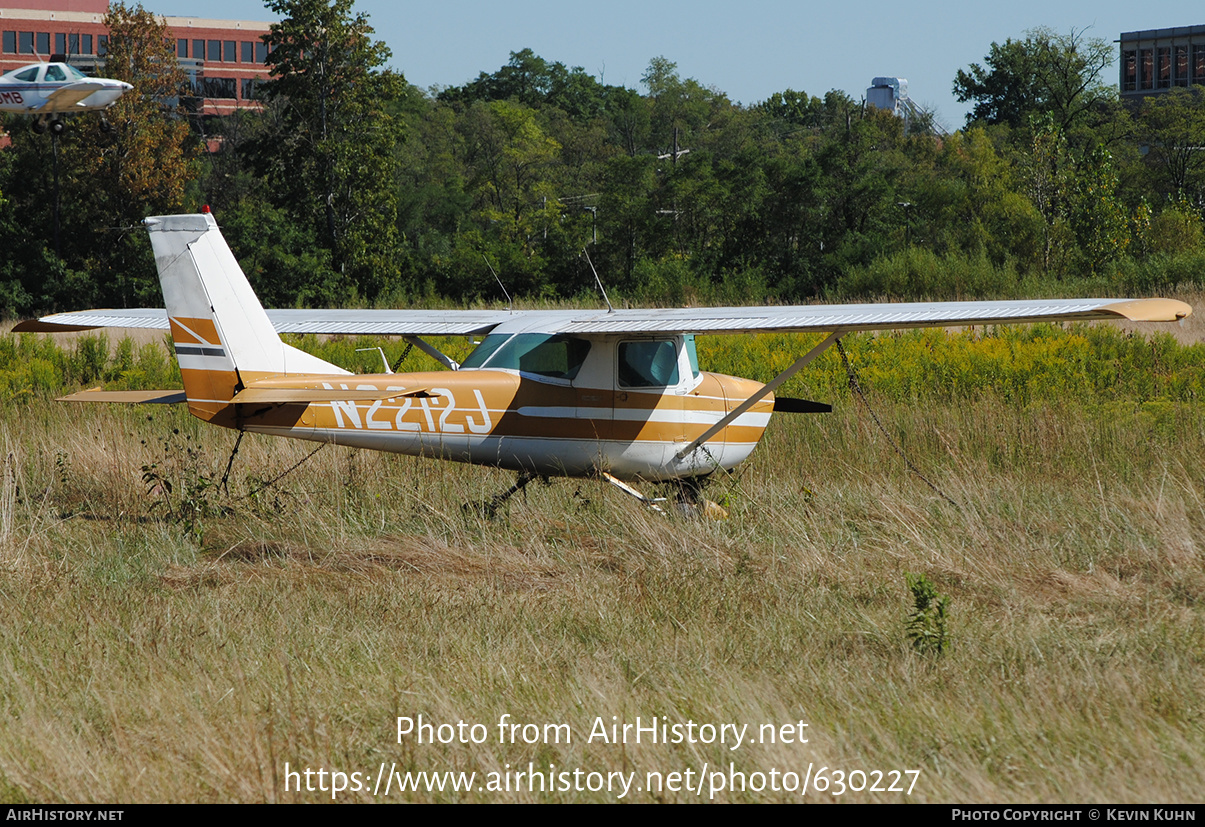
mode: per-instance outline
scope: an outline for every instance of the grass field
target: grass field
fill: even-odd
[[[645,789],[649,772],[808,773],[809,793],[748,789],[715,793],[723,801],[1199,802],[1205,753],[1205,416],[1195,390],[1195,350],[1160,362],[1158,348],[1139,338],[1139,352],[1155,350],[1154,382],[1122,378],[1105,390],[1072,376],[1065,393],[1044,379],[924,394],[884,379],[868,382],[878,415],[953,506],[909,472],[857,401],[815,378],[800,391],[832,391],[837,410],[825,416],[778,416],[750,462],[708,490],[732,512],[727,522],[658,516],[598,482],[562,480],[530,487],[493,522],[464,513],[459,505],[494,494],[513,480],[500,471],[327,447],[273,486],[260,485],[306,457],[313,445],[247,436],[225,492],[218,488],[235,434],[203,427],[178,409],[55,405],[44,391],[14,391],[0,409],[0,801],[322,801],[331,793],[288,790],[285,766],[362,773],[458,770],[479,773],[469,791],[344,791],[338,800],[610,801],[615,792],[482,790],[488,773],[520,770],[636,773],[626,800],[692,801],[695,792]],[[807,724],[807,743],[615,744],[587,740],[599,717],[609,727],[613,718],[720,724]],[[947,601],[944,654],[909,640],[910,575],[923,574]],[[920,770],[912,793],[816,790],[822,766],[827,773]],[[397,735],[397,718],[421,715],[426,722],[483,724],[485,743],[420,744]],[[571,743],[498,743],[502,715],[513,723],[568,724]],[[1089,341],[1083,376],[1102,377],[1122,363]]]

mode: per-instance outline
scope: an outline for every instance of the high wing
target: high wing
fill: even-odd
[[[63,86],[50,93],[40,106],[35,107],[33,111],[61,112],[69,110],[76,107],[84,100],[96,93],[111,88],[105,84],[93,81],[81,81]]]
[[[341,310],[267,310],[268,316],[278,333],[412,336],[484,334],[502,325],[519,324],[526,329],[581,334],[659,334],[692,333],[727,334],[762,332],[842,332],[926,327],[1105,319],[1139,321],[1178,321],[1193,312],[1187,303],[1169,299],[1094,299],[1038,299],[1032,300],[739,307],[590,310]],[[127,309],[123,310],[94,310],[57,314],[16,324],[14,332],[62,332],[114,327],[169,330],[164,309]]]
[[[507,320],[523,315],[527,319],[533,311],[525,312],[456,310],[448,311],[416,310],[385,310],[278,309],[266,311],[277,333],[346,335],[468,335],[487,332]],[[130,328],[170,330],[166,311],[161,308],[92,310],[58,314],[21,322],[12,328],[14,332],[59,332],[80,331],[101,328]]]

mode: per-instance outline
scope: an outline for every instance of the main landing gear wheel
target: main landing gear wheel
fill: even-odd
[[[48,126],[52,134],[56,136],[60,136],[66,131],[66,123],[62,120],[56,119],[49,122]]]
[[[31,127],[32,131],[36,134],[43,134],[47,131],[48,123],[44,118],[37,118],[32,122]]]

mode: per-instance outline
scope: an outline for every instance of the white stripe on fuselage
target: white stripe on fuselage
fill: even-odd
[[[720,421],[727,412],[721,411],[689,410],[670,408],[645,409],[553,406],[524,406],[514,411],[522,416],[559,419],[587,419],[629,421],[643,421],[665,423],[710,425]],[[752,427],[766,427],[770,419],[770,413],[755,413],[745,412],[731,424]]]

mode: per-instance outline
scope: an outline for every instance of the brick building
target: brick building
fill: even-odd
[[[199,17],[168,16],[163,18],[172,32],[180,65],[188,75],[195,95],[189,106],[204,115],[225,115],[241,106],[253,105],[255,83],[268,75],[264,65],[267,50],[261,38],[269,29],[269,22],[210,19]],[[108,0],[0,0],[0,74],[38,60],[64,59],[87,74],[102,74],[108,34],[102,22],[108,8]]]

